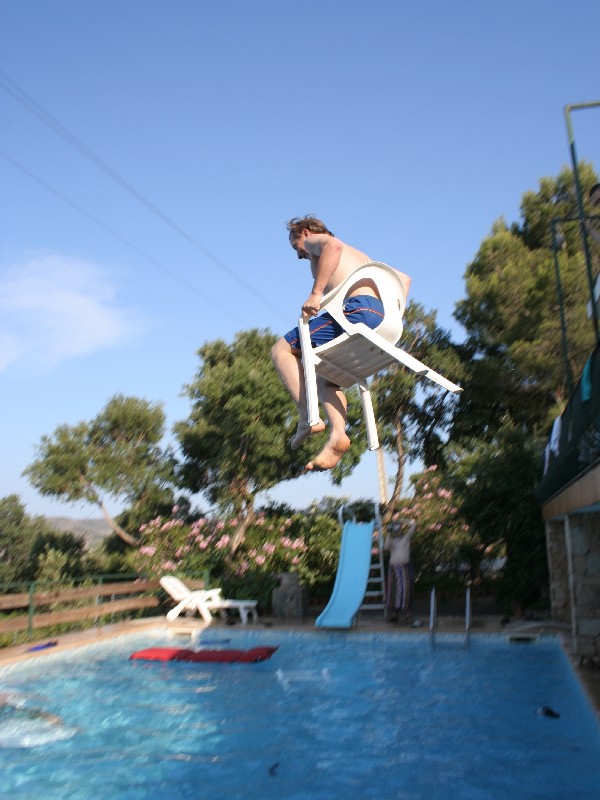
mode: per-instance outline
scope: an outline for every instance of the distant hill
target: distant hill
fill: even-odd
[[[102,542],[102,540],[111,533],[110,527],[104,519],[86,519],[80,520],[64,517],[46,517],[47,522],[58,531],[68,532],[84,538],[87,549],[92,549]]]

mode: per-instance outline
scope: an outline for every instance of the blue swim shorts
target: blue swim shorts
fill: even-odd
[[[374,329],[380,325],[384,316],[384,310],[382,301],[372,296],[367,295],[359,296],[350,297],[343,305],[344,316],[353,324],[362,323],[366,324],[369,328]],[[313,349],[326,343],[341,335],[344,331],[341,327],[326,311],[319,315],[310,319],[309,324],[310,336]],[[283,336],[293,349],[300,350],[300,342],[299,331],[296,327]]]

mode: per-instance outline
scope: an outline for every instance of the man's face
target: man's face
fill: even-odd
[[[304,230],[299,234],[290,233],[290,244],[297,254],[298,259],[311,259],[305,247],[305,242],[309,234],[309,230]]]

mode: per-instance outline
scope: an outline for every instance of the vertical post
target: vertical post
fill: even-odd
[[[430,619],[429,624],[430,632],[433,633],[435,626],[437,618],[436,600],[435,587],[431,589],[430,602]]]
[[[378,479],[378,483],[380,502],[383,508],[386,506],[388,501],[387,492],[387,481],[384,458],[383,448],[379,447],[376,451]]]
[[[469,632],[471,628],[472,617],[471,604],[471,587],[469,586],[467,587],[466,596],[465,621],[465,628],[466,632]]]
[[[552,242],[557,290],[560,313],[562,346],[568,397],[571,396],[574,386],[573,377],[568,355],[568,346],[566,322],[564,310],[564,302],[560,272],[560,267],[558,255],[556,228],[557,220],[551,220]]]
[[[572,535],[570,521],[570,516],[566,514],[564,523],[565,545],[567,558],[568,580],[571,617],[571,631],[573,652],[577,653],[578,645],[578,617],[577,608],[576,585],[574,570],[572,547]]]
[[[570,114],[571,110],[600,107],[600,102],[567,105],[564,110],[575,184],[580,228],[589,287],[595,338],[596,343],[600,337],[599,333],[598,314],[594,294],[594,283],[591,266],[591,257],[589,247],[585,213],[574,138]]]
[[[33,629],[33,619],[35,607],[35,599],[34,599],[36,583],[35,581],[30,583],[29,588],[28,618],[28,635],[31,636]]]

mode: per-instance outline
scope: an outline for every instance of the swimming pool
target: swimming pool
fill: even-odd
[[[164,632],[137,634],[0,669],[0,689],[27,695],[31,704],[60,715],[74,736],[34,747],[0,749],[0,796],[14,800],[108,798],[112,800],[278,798],[294,800],[385,799],[504,800],[508,798],[598,798],[600,794],[600,726],[558,642],[550,636],[529,644],[511,644],[501,635],[460,636],[415,634],[384,634],[212,629],[203,638],[233,648],[279,645],[272,659],[256,664],[200,664],[129,661],[129,654],[145,647],[175,645]],[[544,704],[558,710],[560,719],[537,716],[536,709]],[[175,643],[188,648],[190,639],[177,639]]]

